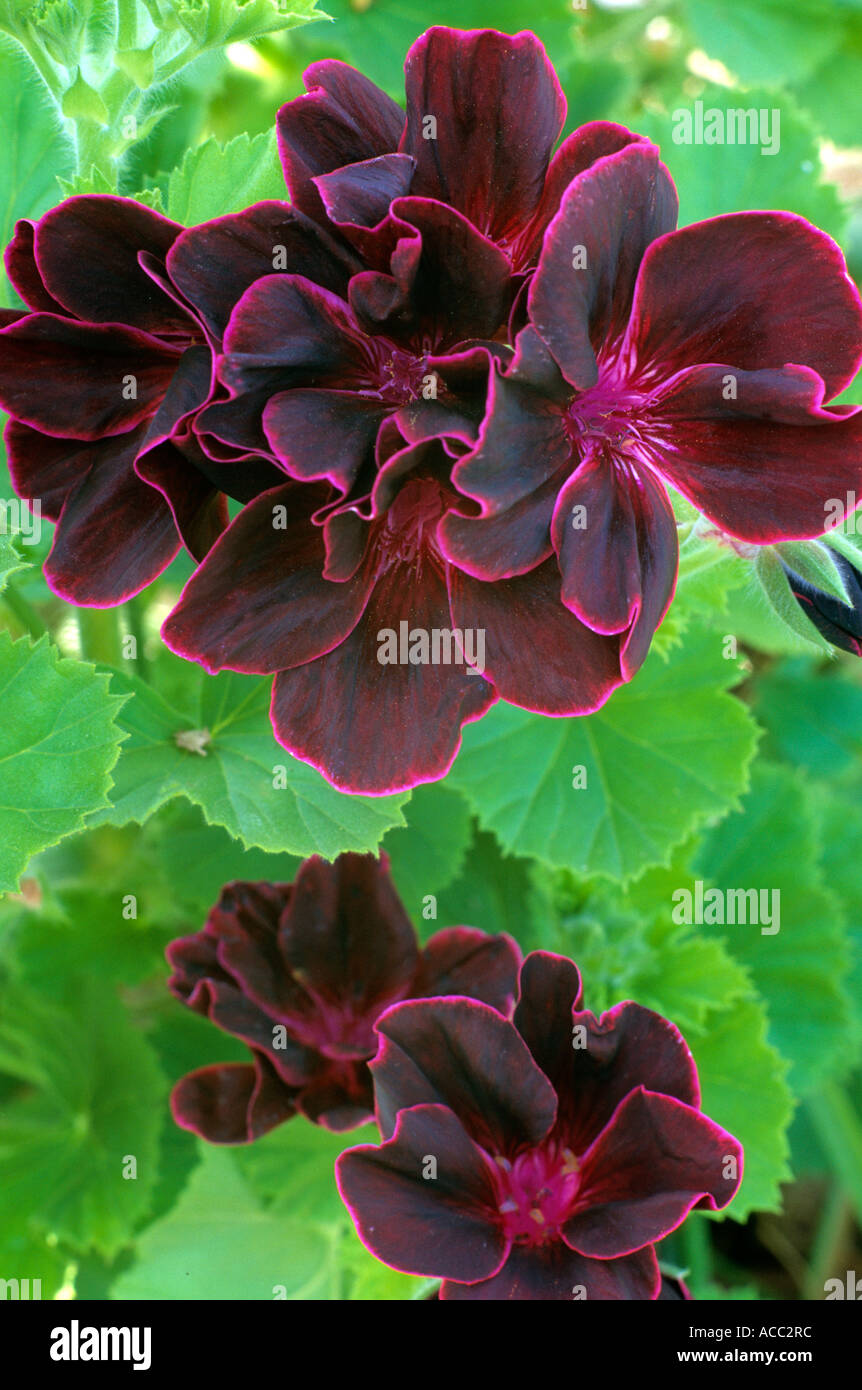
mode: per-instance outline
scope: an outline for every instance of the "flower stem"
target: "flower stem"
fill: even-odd
[[[712,1255],[710,1234],[706,1220],[696,1213],[692,1213],[682,1227],[681,1236],[685,1262],[688,1268],[690,1280],[696,1297],[702,1296],[702,1290],[712,1279]]]
[[[117,611],[112,609],[79,608],[76,614],[80,641],[81,655],[85,660],[119,667],[121,660],[121,650],[119,624]]]
[[[46,624],[28,601],[10,585],[2,592],[2,600],[6,607],[24,629],[37,639],[45,634],[48,630]]]

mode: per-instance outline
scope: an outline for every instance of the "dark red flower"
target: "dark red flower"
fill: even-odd
[[[824,405],[854,378],[862,349],[862,305],[837,245],[802,219],[789,213],[735,213],[675,231],[678,199],[656,148],[642,142],[603,157],[573,179],[550,226],[528,294],[529,325],[519,334],[513,361],[497,364],[478,445],[454,465],[453,481],[482,511],[445,517],[437,534],[451,563],[487,584],[553,568],[565,606],[595,632],[619,637],[626,680],[638,669],[674,592],[678,558],[676,528],[665,485],[669,483],[728,534],[757,544],[819,535],[825,530],[828,499],[858,490],[862,477],[862,414],[856,407]]]
[[[168,646],[209,669],[276,675],[271,712],[276,736],[289,751],[316,766],[340,789],[381,795],[443,776],[458,750],[462,724],[479,717],[499,695],[531,708],[578,714],[596,708],[621,681],[618,638],[595,634],[560,603],[550,567],[505,584],[481,584],[445,561],[437,529],[446,511],[463,505],[450,480],[453,462],[475,445],[484,413],[490,365],[505,348],[516,283],[506,256],[461,214],[434,200],[405,197],[393,200],[388,221],[398,234],[387,271],[367,269],[352,276],[345,299],[297,274],[266,275],[243,293],[228,323],[217,371],[229,390],[234,433],[222,423],[222,440],[238,446],[251,437],[259,416],[273,456],[289,480],[254,500],[234,521],[197,570],[162,630]],[[371,737],[378,720],[386,726],[386,738]]]
[[[183,1078],[174,1088],[171,1105],[177,1123],[215,1143],[236,1144],[251,1141],[298,1112],[333,1130],[348,1129],[373,1118],[372,1088],[367,1064],[377,1045],[373,1027],[380,1014],[398,999],[463,993],[509,1012],[514,997],[520,953],[512,939],[461,926],[439,930],[422,949],[390,878],[387,858],[346,853],[331,864],[316,857],[304,862],[292,884],[234,883],[224,888],[202,931],[171,943],[166,956],[174,971],[168,985],[179,999],[249,1045],[254,1061],[203,1067]]]
[[[566,100],[540,40],[529,31],[510,36],[492,30],[462,31],[433,26],[412,45],[405,60],[406,112],[364,76],[344,63],[328,60],[313,64],[303,75],[308,93],[285,104],[278,113],[279,148],[292,204],[321,223],[329,219],[369,257],[389,238],[384,226],[392,201],[408,194],[441,202],[463,214],[482,234],[504,251],[514,272],[534,267],[545,231],[569,182],[598,158],[643,138],[607,121],[582,125],[553,152],[566,116]]]
[[[695,1064],[679,1032],[667,1020],[633,1003],[622,1003],[599,1018],[580,1009],[581,979],[571,960],[536,951],[522,964],[519,1002],[512,1023],[486,1004],[462,999],[413,1001],[390,1008],[378,1021],[379,1050],[371,1066],[383,1145],[349,1149],[337,1160],[338,1185],[364,1243],[380,1259],[402,1271],[443,1279],[443,1299],[658,1299],[662,1284],[653,1244],[678,1226],[694,1206],[715,1210],[730,1202],[741,1180],[742,1152],[737,1141],[701,1113]]]
[[[22,497],[40,500],[43,515],[59,524],[44,572],[52,588],[68,601],[92,607],[120,603],[153,580],[177,554],[181,537],[193,554],[201,556],[227,521],[225,502],[198,466],[203,455],[189,429],[190,416],[210,394],[213,357],[198,319],[164,281],[164,261],[182,227],[128,199],[98,195],[70,198],[35,222],[20,221],[5,256],[9,279],[33,312],[19,315],[3,329],[0,356],[0,404],[12,415],[5,434],[13,485]]]

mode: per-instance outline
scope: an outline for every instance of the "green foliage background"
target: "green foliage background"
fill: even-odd
[[[208,1150],[172,1124],[165,1101],[171,1084],[193,1066],[243,1057],[243,1049],[179,1006],[164,990],[166,942],[201,925],[223,882],[236,878],[290,880],[302,855],[383,848],[419,932],[458,921],[513,933],[524,948],[558,949],[580,962],[591,1009],[634,997],[680,1025],[699,1063],[706,1110],[746,1145],[745,1183],[723,1222],[694,1215],[660,1252],[701,1297],[823,1296],[824,1278],[843,1274],[862,1215],[862,814],[862,677],[857,660],[832,655],[759,569],[713,546],[683,509],[680,592],[639,677],[593,717],[555,722],[501,704],[467,732],[447,783],[384,799],[344,797],[272,741],[266,682],[235,676],[207,677],[160,646],[157,628],[190,571],[185,559],[118,613],[76,612],[49,593],[39,570],[51,538],[0,535],[0,889],[0,1277],[41,1279],[44,1296],[408,1300],[429,1287],[376,1264],[352,1234],[332,1182],[332,1161],[345,1142],[296,1119],[245,1151]],[[85,0],[0,1],[0,233],[5,244],[17,217],[35,217],[72,191],[122,191],[188,225],[285,192],[272,135],[276,107],[302,90],[302,69],[323,55],[345,58],[400,98],[405,48],[431,23],[536,31],[546,44],[569,99],[568,128],[597,117],[626,123],[657,140],[680,188],[682,222],[740,209],[790,208],[840,240],[855,276],[862,274],[862,152],[858,133],[862,0],[654,0],[631,8],[520,0],[329,0],[326,19],[309,0]],[[781,152],[765,158],[757,147],[674,145],[672,113],[697,101],[779,109]],[[695,884],[780,888],[782,931],[675,925],[672,893]],[[723,1229],[747,1221],[774,1259],[756,1262]],[[776,1214],[811,1192],[798,1249]],[[206,727],[211,737],[203,756],[177,746],[176,734]],[[273,765],[286,765],[287,790],[272,789]],[[123,659],[126,634],[138,637],[138,658]],[[427,894],[437,896],[437,921],[421,915]],[[575,769],[587,769],[589,795],[573,786]],[[18,302],[4,280],[2,303]]]

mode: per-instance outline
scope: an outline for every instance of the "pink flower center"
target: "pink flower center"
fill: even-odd
[[[424,356],[416,356],[401,349],[383,339],[370,340],[371,371],[369,384],[358,392],[362,396],[375,399],[397,408],[421,397],[429,375]]]
[[[494,1180],[498,1196],[497,1207],[505,1236],[516,1244],[533,1246],[545,1244],[560,1238],[561,1227],[572,1213],[580,1181],[578,1161],[572,1150],[553,1144],[537,1146],[509,1160],[501,1155],[494,1156]]]
[[[645,398],[642,393],[628,389],[612,379],[604,381],[600,380],[597,385],[575,396],[565,412],[564,421],[567,433],[573,444],[581,451],[591,443],[613,454],[624,451],[640,454],[646,445],[643,406]]]

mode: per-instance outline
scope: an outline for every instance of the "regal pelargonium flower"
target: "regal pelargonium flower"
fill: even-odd
[[[242,295],[228,322],[217,372],[232,394],[228,408],[244,430],[266,397],[261,426],[286,481],[250,502],[210,551],[162,628],[171,649],[209,669],[275,675],[271,713],[276,737],[291,753],[315,765],[339,789],[378,794],[400,790],[443,775],[457,753],[462,725],[484,713],[497,696],[560,713],[583,713],[598,706],[621,680],[618,638],[594,633],[562,605],[550,566],[507,584],[479,584],[447,562],[438,541],[438,524],[448,509],[463,506],[450,480],[453,460],[474,446],[486,406],[490,364],[507,353],[508,319],[518,287],[507,257],[460,213],[429,198],[394,199],[389,217],[399,234],[387,270],[364,270],[351,277],[346,299],[295,273],[262,277]],[[221,421],[223,440],[242,443]]]
[[[346,853],[330,864],[316,857],[303,862],[292,885],[238,882],[225,886],[202,931],[171,943],[166,953],[173,970],[168,986],[180,1000],[250,1046],[253,1061],[204,1067],[184,1077],[173,1089],[172,1108],[177,1123],[214,1143],[235,1144],[251,1141],[297,1113],[336,1131],[351,1128],[373,1118],[372,1086],[367,1064],[376,1047],[374,1024],[384,1010],[399,999],[464,993],[508,1013],[514,998],[520,954],[512,939],[461,926],[439,930],[422,949],[390,877],[387,857]]]
[[[75,603],[98,606],[122,602],[157,577],[183,544],[199,560],[227,523],[227,496],[244,503],[281,479],[276,465],[243,447],[224,450],[196,425],[203,406],[225,396],[214,379],[214,360],[233,304],[255,279],[271,271],[276,254],[335,290],[343,291],[359,260],[318,226],[283,203],[267,202],[189,231],[132,200],[106,195],[72,197],[34,223],[19,221],[5,257],[10,280],[32,312],[3,311],[0,362],[0,403],[12,415],[6,435],[12,481],[21,496],[40,500],[42,513],[58,525],[45,576],[57,593]]]
[[[433,26],[410,48],[405,61],[406,112],[357,70],[331,59],[313,64],[304,74],[307,93],[282,106],[277,120],[280,154],[293,205],[311,217],[330,220],[369,256],[387,237],[379,233],[393,200],[407,194],[443,202],[460,212],[505,253],[513,270],[523,272],[535,265],[544,232],[571,180],[598,158],[643,138],[609,122],[591,122],[573,131],[554,152],[566,115],[566,100],[540,40],[529,31],[510,36],[493,30],[463,31]]]
[[[445,517],[438,532],[446,558],[481,581],[495,582],[554,564],[564,604],[595,632],[620,636],[625,678],[635,673],[674,594],[678,557],[676,526],[665,485],[674,487],[727,534],[754,544],[813,537],[825,531],[829,501],[858,491],[862,476],[862,413],[855,407],[826,404],[854,378],[862,352],[862,305],[835,242],[796,215],[777,211],[729,214],[676,231],[676,191],[653,146],[638,143],[603,157],[573,179],[547,232],[528,296],[528,324],[518,338],[513,361],[497,365],[478,445],[454,465],[453,481],[482,511]]]
[[[120,603],[153,580],[177,554],[181,538],[197,557],[203,554],[227,521],[226,502],[200,469],[201,451],[188,426],[189,414],[209,396],[213,358],[200,323],[164,282],[164,261],[182,227],[127,198],[95,195],[72,197],[34,222],[19,221],[5,257],[9,278],[32,312],[7,314],[0,341],[0,405],[11,414],[5,437],[13,485],[22,497],[40,500],[42,513],[58,525],[44,574],[54,591],[73,603],[95,606]],[[136,469],[136,459],[146,451],[147,465]]]
[[[653,1245],[679,1225],[693,1208],[722,1209],[733,1198],[742,1177],[742,1151],[738,1141],[702,1113],[695,1062],[676,1027],[637,1003],[621,1003],[599,1018],[581,1008],[581,977],[571,960],[536,951],[522,965],[519,999],[512,1022],[487,1005],[464,999],[435,999],[394,1005],[378,1020],[379,1050],[371,1065],[382,1146],[363,1145],[343,1152],[336,1164],[338,1185],[364,1243],[378,1258],[401,1271],[443,1279],[441,1298],[460,1300],[652,1300],[661,1297],[662,1281]]]

